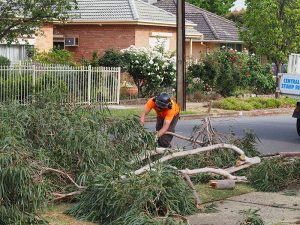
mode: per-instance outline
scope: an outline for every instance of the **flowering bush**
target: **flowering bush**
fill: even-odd
[[[201,79],[206,90],[213,90],[222,95],[223,96],[233,96],[246,91],[258,94],[268,94],[274,92],[275,88],[275,83],[269,65],[261,65],[254,55],[249,56],[248,54],[232,51],[234,50],[222,50],[206,56],[200,64],[193,64],[188,67],[188,76],[192,78],[199,78]]]
[[[156,94],[164,88],[173,87],[175,80],[175,57],[173,53],[163,51],[162,49],[152,48],[139,48],[132,46],[128,48],[120,51],[123,53],[123,67],[132,77],[138,89],[140,97],[144,97]]]

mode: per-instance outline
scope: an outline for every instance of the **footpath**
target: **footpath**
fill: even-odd
[[[257,212],[266,224],[271,225],[293,225],[300,224],[300,185],[292,190],[275,193],[261,192],[253,192],[228,198],[224,200],[213,202],[216,206],[217,212],[213,213],[201,213],[188,217],[190,225],[240,225],[245,218],[245,212],[258,210]],[[286,108],[270,109],[246,111],[235,111],[212,108],[208,114],[208,106],[202,103],[187,103],[187,111],[192,113],[181,115],[181,119],[185,120],[200,119],[207,117],[208,115],[212,118],[217,117],[231,117],[254,116],[265,116],[285,114],[292,115],[294,108]],[[142,109],[144,105],[140,104],[138,105],[125,105],[113,106],[113,108],[123,109],[132,108],[138,108]],[[155,117],[148,117],[148,122],[155,121]]]
[[[266,224],[275,225],[293,225],[300,224],[300,187],[287,191],[274,193],[262,192],[253,192],[237,196],[231,197],[221,201],[214,202],[218,211],[215,213],[201,213],[188,217],[190,225],[240,225],[242,221],[244,221],[246,216],[244,213],[251,210],[252,212],[258,210],[257,212]]]

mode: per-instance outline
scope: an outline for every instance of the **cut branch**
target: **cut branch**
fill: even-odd
[[[183,173],[182,174],[182,175],[187,183],[190,187],[192,190],[192,192],[196,201],[196,207],[199,209],[203,208],[199,195],[199,193],[197,191],[190,178],[187,174]]]
[[[196,175],[200,173],[211,173],[215,174],[220,175],[229,179],[234,180],[241,181],[245,181],[247,180],[246,177],[242,176],[236,176],[232,175],[227,171],[223,169],[219,169],[206,167],[207,168],[193,169],[194,170],[187,169],[183,170],[179,170],[180,173],[186,174],[190,176]]]
[[[53,200],[56,201],[69,197],[77,195],[79,195],[84,191],[82,190],[78,190],[80,191],[76,191],[65,194],[57,193],[53,193],[53,196],[57,197]]]
[[[183,157],[190,155],[193,155],[198,154],[204,152],[211,151],[216,149],[223,148],[231,149],[235,152],[242,156],[246,163],[247,162],[248,162],[252,164],[260,163],[260,158],[256,157],[250,158],[245,156],[244,152],[239,148],[231,144],[227,144],[221,143],[223,144],[218,144],[205,147],[198,148],[196,149],[179,152],[167,155],[158,160],[155,161],[133,172],[136,176],[150,170],[150,168],[157,164],[157,163],[161,163],[167,161],[171,159]]]
[[[72,183],[79,189],[86,189],[86,187],[85,186],[81,186],[76,183],[72,178],[72,177],[65,172],[64,172],[60,170],[47,167],[42,167],[43,170],[42,170],[40,174],[42,174],[48,172],[53,172],[58,173],[68,178],[71,182]]]
[[[192,138],[193,137],[188,138],[190,137],[186,137],[181,135],[175,134],[177,133],[169,132],[168,131],[165,133],[181,139],[191,142],[196,143],[200,145],[203,145],[207,143],[203,142],[202,142]]]

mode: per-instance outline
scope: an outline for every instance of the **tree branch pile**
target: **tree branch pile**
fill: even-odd
[[[204,180],[198,177],[209,174],[213,174],[238,181],[244,181],[245,177],[234,174],[238,170],[243,169],[257,162],[256,153],[254,143],[256,139],[252,133],[248,133],[244,138],[239,139],[232,135],[226,136],[220,134],[211,127],[209,119],[205,120],[203,124],[199,129],[195,129],[191,139],[195,149],[184,151],[177,149],[157,149],[153,134],[145,130],[139,123],[138,118],[111,119],[109,111],[105,109],[84,108],[60,104],[60,98],[55,93],[44,93],[31,104],[25,106],[17,103],[0,106],[0,218],[4,224],[30,223],[34,224],[44,219],[38,217],[37,210],[46,206],[48,202],[57,201],[76,200],[77,204],[67,212],[75,217],[105,224],[187,224],[188,222],[184,216],[194,213],[201,207],[201,199],[194,184]]]

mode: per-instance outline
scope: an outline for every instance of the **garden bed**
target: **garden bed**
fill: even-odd
[[[240,98],[229,97],[231,98],[227,98],[213,102],[212,107],[217,108],[219,108],[227,110],[238,110],[238,111],[242,110],[247,111],[259,109],[263,109],[282,108],[288,108],[295,107],[297,100],[295,99],[284,97],[278,99],[270,98],[264,98],[256,97],[244,99]]]

